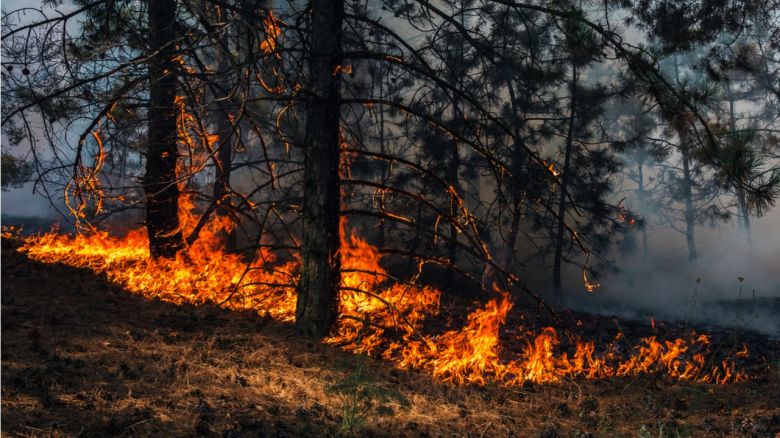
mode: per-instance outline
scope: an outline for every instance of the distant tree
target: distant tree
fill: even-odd
[[[780,192],[780,171],[769,150],[760,145],[759,135],[756,131],[749,128],[738,129],[733,124],[723,134],[721,138],[723,142],[718,154],[717,158],[714,162],[716,177],[721,186],[735,196],[742,227],[745,231],[746,237],[750,242],[750,216],[761,217],[775,202]],[[747,187],[753,188],[749,193]]]
[[[764,140],[771,140],[773,130],[760,127],[761,122],[772,128],[778,116],[772,116],[741,122],[738,118],[736,107],[738,101],[746,101],[761,108],[761,98],[767,90],[763,83],[764,75],[750,74],[758,71],[755,65],[753,50],[748,38],[743,38],[732,47],[726,42],[719,55],[717,67],[712,65],[712,61],[703,64],[712,80],[717,80],[722,84],[721,100],[725,101],[725,116],[719,118],[726,120],[712,126],[721,141],[721,147],[710,162],[715,168],[716,176],[724,189],[734,195],[738,212],[738,221],[744,230],[747,240],[750,241],[750,219],[752,215],[760,217],[776,201],[780,187],[780,172],[777,161],[773,159],[771,147],[763,146]],[[771,112],[772,103],[765,100],[762,110]],[[734,39],[729,35],[723,35],[722,40]],[[752,65],[750,69],[745,69],[747,65]]]
[[[643,260],[647,260],[649,255],[648,228],[651,217],[655,217],[654,198],[659,193],[657,173],[659,165],[667,160],[670,149],[667,144],[659,141],[652,140],[657,127],[654,117],[639,102],[626,98],[623,102],[610,108],[615,113],[616,119],[611,129],[621,139],[613,143],[620,153],[620,157],[623,162],[622,171],[625,176],[635,187],[628,188],[628,205],[633,207],[622,212],[619,217],[641,233],[641,251]]]
[[[715,203],[720,194],[706,160],[717,147],[715,137],[702,136],[695,128],[697,119],[703,119],[713,104],[718,91],[717,85],[703,78],[681,74],[681,60],[675,55],[669,59],[671,73],[667,73],[671,83],[675,84],[673,96],[670,91],[658,90],[653,83],[643,89],[644,96],[661,103],[657,107],[659,119],[667,126],[666,135],[676,137],[676,141],[665,138],[651,137],[651,141],[662,144],[669,152],[666,156],[667,160],[659,167],[658,184],[654,205],[656,212],[668,226],[685,236],[689,260],[696,260],[698,256],[696,241],[696,225],[709,221],[726,219],[727,213]]]
[[[16,157],[10,153],[2,152],[2,168],[0,172],[2,176],[2,190],[5,191],[14,188],[20,187],[26,182],[30,180],[33,170],[29,163],[26,160]]]
[[[677,228],[667,214],[668,224],[685,235],[690,259],[696,260],[695,224],[707,221],[728,219],[728,209],[714,205],[726,189],[734,192],[744,227],[749,227],[746,198],[770,200],[772,191],[767,185],[772,179],[770,174],[762,174],[766,178],[750,186],[744,177],[750,156],[735,135],[729,140],[708,127],[720,83],[725,86],[727,99],[732,99],[727,71],[740,70],[754,76],[769,92],[778,72],[766,67],[773,62],[771,56],[759,56],[757,47],[777,49],[777,1],[738,0],[719,2],[698,1],[683,3],[648,0],[637,0],[623,3],[633,14],[625,19],[626,23],[639,25],[654,44],[658,59],[665,58],[673,60],[669,82],[676,84],[680,91],[671,96],[657,87],[648,94],[654,96],[663,118],[677,135],[677,144],[670,144],[679,154],[681,169],[677,172],[667,172],[674,167],[665,166],[661,177],[673,198],[683,203],[684,230]],[[680,74],[683,58],[695,58],[690,64],[691,73],[687,78]],[[672,203],[664,202],[659,211],[672,212]],[[752,40],[756,45],[743,43]]]

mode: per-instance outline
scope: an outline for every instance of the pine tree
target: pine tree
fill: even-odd
[[[340,223],[339,219],[340,203],[339,171],[340,159],[340,101],[339,97],[342,31],[344,5],[342,1],[314,0],[311,4],[311,26],[309,30],[309,41],[308,98],[306,102],[306,130],[304,142],[304,201],[302,217],[303,235],[301,246],[301,278],[296,310],[296,329],[303,335],[321,337],[327,335],[337,318],[337,303],[340,284]]]

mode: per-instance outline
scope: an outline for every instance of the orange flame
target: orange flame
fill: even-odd
[[[643,338],[635,345],[628,345],[620,332],[608,345],[596,347],[596,343],[575,339],[569,345],[561,342],[555,329],[549,326],[538,333],[528,332],[521,340],[525,346],[520,352],[505,349],[500,336],[513,302],[507,292],[496,289],[497,297],[468,314],[464,327],[437,334],[426,333],[424,323],[439,315],[440,291],[432,287],[409,284],[394,280],[381,265],[382,257],[378,250],[353,233],[343,232],[340,307],[341,318],[326,343],[339,346],[346,351],[383,357],[400,367],[426,370],[443,381],[458,384],[484,384],[491,382],[516,386],[525,382],[556,382],[570,378],[593,379],[644,374],[661,374],[677,379],[720,384],[745,381],[749,377],[738,369],[733,359],[715,360],[706,335],[691,334],[690,339],[659,340],[654,336]],[[232,225],[225,220],[216,220],[207,225],[196,242],[171,260],[149,258],[146,234],[143,229],[132,231],[122,238],[112,237],[103,232],[71,236],[49,233],[24,239],[20,251],[33,259],[47,263],[61,263],[89,269],[103,275],[131,292],[175,303],[216,303],[228,309],[252,310],[283,321],[294,319],[299,260],[280,261],[269,251],[260,248],[249,266],[237,255],[220,250],[218,235]],[[183,228],[192,227],[195,206],[185,196],[181,211]],[[746,357],[749,351],[745,345],[736,357]]]
[[[261,51],[266,54],[271,54],[276,51],[278,43],[277,44],[278,39],[281,34],[281,28],[278,21],[271,10],[263,20],[264,32],[264,37],[260,44]],[[275,53],[275,56],[279,57],[279,53]]]

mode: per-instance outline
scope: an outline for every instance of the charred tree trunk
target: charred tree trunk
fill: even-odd
[[[557,227],[556,231],[555,246],[553,272],[553,284],[555,299],[560,303],[562,300],[562,283],[561,278],[562,260],[562,256],[564,240],[564,231],[566,208],[566,196],[570,180],[570,169],[571,155],[573,147],[573,139],[576,116],[576,100],[575,96],[577,84],[577,73],[576,66],[572,65],[572,74],[571,95],[569,113],[569,121],[565,146],[565,153],[560,190]]]
[[[217,71],[220,75],[220,81],[218,89],[228,94],[224,96],[214,96],[222,102],[218,105],[220,109],[216,115],[216,128],[218,136],[218,145],[216,165],[216,175],[213,187],[213,196],[217,206],[215,213],[218,218],[222,219],[227,218],[231,220],[230,180],[232,171],[234,128],[230,120],[234,107],[231,103],[232,99],[230,95],[231,81],[231,66],[225,60],[222,51],[218,50],[216,56]],[[237,247],[236,233],[232,229],[223,233],[219,236],[224,248],[227,252],[235,252]],[[231,46],[228,40],[223,46],[223,51]]]
[[[508,79],[507,84],[513,115],[515,119],[513,123],[513,132],[514,136],[513,140],[514,152],[513,159],[516,163],[513,167],[513,172],[515,179],[515,189],[512,194],[512,218],[510,226],[510,231],[507,240],[507,251],[503,261],[505,269],[510,269],[516,258],[516,246],[523,206],[523,190],[526,186],[527,182],[527,178],[524,166],[527,159],[524,146],[520,141],[521,125],[519,118],[519,109],[517,103],[517,99],[512,82]],[[529,99],[528,93],[526,93],[525,100]]]
[[[449,238],[447,248],[447,254],[450,264],[447,269],[445,283],[447,288],[451,290],[455,287],[455,280],[458,249],[458,229],[454,222],[459,214],[456,200],[450,198],[450,213],[452,220],[449,227]],[[451,154],[447,178],[449,183],[454,189],[454,193],[460,196],[459,175],[460,168],[459,139],[453,138],[451,144]],[[465,71],[463,63],[465,54],[464,42],[460,40],[458,47],[459,54],[449,72],[452,76],[450,82],[463,88]],[[452,98],[452,113],[453,121],[458,124],[455,128],[460,134],[464,132],[463,126],[465,123],[463,110],[457,97]],[[461,0],[459,7],[460,12],[459,17],[461,27],[465,26],[464,9],[464,4]]]
[[[149,63],[150,85],[150,96],[148,114],[148,148],[146,154],[146,172],[143,185],[146,198],[146,222],[151,257],[155,258],[162,257],[171,258],[184,247],[183,235],[179,225],[178,210],[179,188],[177,184],[176,166],[177,162],[177,134],[175,101],[177,84],[177,65],[174,59],[175,53],[175,34],[174,27],[176,7],[176,0],[149,0],[150,59]]]
[[[324,337],[329,333],[337,318],[338,293],[340,284],[340,245],[339,212],[340,207],[339,168],[340,147],[339,130],[340,115],[339,76],[336,72],[340,63],[342,30],[344,11],[343,1],[325,0],[312,0],[311,4],[311,27],[309,37],[309,77],[304,146],[304,196],[302,222],[301,281],[296,310],[296,327],[299,333],[308,336]]]
[[[458,230],[455,223],[451,221],[449,229],[449,236],[447,252],[450,265],[447,270],[446,284],[448,289],[454,288],[455,284],[455,268],[458,251]],[[449,182],[455,188],[454,192],[460,195],[459,182],[459,178],[460,160],[458,143],[458,139],[453,139],[452,144],[451,157],[448,175]],[[450,199],[450,214],[453,221],[457,220],[457,217],[459,213],[456,201],[455,199]]]
[[[379,115],[379,143],[380,153],[384,155],[387,154],[387,150],[385,142],[385,105],[379,105],[378,109]],[[384,73],[383,68],[384,62],[379,62],[379,99],[384,101]],[[381,180],[382,184],[387,184],[388,174],[388,164],[385,160],[381,160],[380,164]],[[384,248],[386,241],[385,223],[380,226],[379,247]]]
[[[555,240],[555,246],[553,272],[553,287],[555,299],[559,304],[563,301],[562,283],[561,276],[563,247],[564,243],[564,230],[566,210],[566,196],[570,181],[570,165],[573,146],[573,139],[576,116],[576,92],[578,76],[576,65],[572,62],[572,73],[571,94],[569,112],[569,120],[565,145],[565,154],[560,189],[559,203],[557,217],[557,226]]]
[[[422,221],[422,203],[417,202],[417,208],[414,225],[414,236],[410,244],[410,251],[412,254],[416,254],[420,243],[421,237],[421,227],[420,225]],[[415,258],[410,256],[407,261],[407,273],[411,276],[417,274],[416,270],[417,264]]]
[[[516,196],[513,200],[513,205],[512,218],[510,226],[510,230],[507,239],[507,246],[504,259],[500,261],[503,265],[502,267],[510,271],[516,258],[516,244],[519,233],[519,228],[522,211],[522,197]]]

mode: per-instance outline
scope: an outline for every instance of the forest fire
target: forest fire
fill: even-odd
[[[441,292],[432,287],[395,282],[381,266],[381,256],[375,248],[353,233],[342,241],[342,287],[339,304],[341,318],[333,334],[324,341],[350,352],[367,354],[393,361],[398,367],[426,370],[443,381],[458,384],[485,384],[491,381],[507,385],[520,385],[526,382],[545,383],[577,378],[595,379],[646,374],[658,374],[681,380],[721,384],[747,381],[751,377],[737,367],[735,360],[750,355],[747,345],[727,359],[715,360],[708,336],[691,334],[690,339],[663,340],[652,335],[630,346],[620,332],[607,346],[577,339],[566,349],[554,328],[546,327],[538,333],[529,333],[520,339],[524,347],[521,351],[507,351],[500,335],[513,304],[508,293],[496,289],[497,296],[469,314],[465,326],[438,334],[429,334],[424,330],[424,322],[438,317]],[[19,250],[34,260],[46,263],[60,263],[87,269],[102,275],[133,293],[174,303],[215,303],[228,309],[249,310],[283,321],[294,320],[298,261],[279,262],[268,250],[260,249],[249,266],[239,255],[225,253],[218,248],[218,233],[230,226],[225,222],[214,221],[202,231],[199,239],[174,259],[150,260],[145,229],[134,230],[122,238],[111,237],[105,232],[71,236],[53,232],[25,238]],[[182,216],[191,216],[193,207],[182,209]],[[193,225],[196,221],[183,217],[181,223]]]
[[[503,0],[367,1],[31,1],[3,9],[2,38],[2,263],[3,399],[1,429],[18,436],[773,436],[780,433],[780,293],[777,258],[780,187],[780,78],[778,1],[722,1],[516,2]]]

